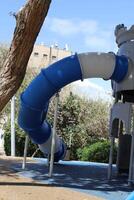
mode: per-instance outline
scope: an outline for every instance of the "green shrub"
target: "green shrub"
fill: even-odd
[[[111,141],[104,140],[106,141],[100,141],[93,144],[89,146],[84,147],[83,149],[79,148],[77,151],[77,155],[79,159],[80,160],[84,161],[99,162],[104,163],[108,163],[109,159],[110,142]],[[113,158],[114,164],[116,161],[117,149],[115,145]]]
[[[25,140],[26,135],[24,131],[23,130],[19,128],[18,124],[16,122],[15,127],[15,133],[16,141],[15,139],[16,151],[16,156],[23,156]],[[5,129],[4,138],[4,147],[6,155],[11,155],[11,135],[10,124],[10,120],[9,120],[6,125],[4,131]],[[32,155],[38,147],[36,144],[32,143],[31,139],[30,141],[29,139],[28,148],[27,156],[32,156]],[[43,157],[43,155],[39,150],[36,155],[36,157]]]
[[[82,148],[88,145],[101,140],[103,139],[107,139],[108,137],[108,124],[109,106],[108,104],[99,100],[98,101],[94,101],[91,99],[85,99],[81,98],[78,96],[71,93],[69,93],[71,94],[62,100],[61,98],[58,109],[57,131],[69,147],[71,146],[71,159],[76,160],[78,159],[76,153],[76,152],[78,148]],[[49,111],[47,116],[49,121],[52,125],[53,124],[54,102],[53,100],[50,105]]]

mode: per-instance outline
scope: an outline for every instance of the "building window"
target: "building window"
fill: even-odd
[[[56,56],[52,56],[52,61],[55,61],[56,60]]]
[[[47,54],[43,54],[43,58],[46,59],[47,59],[48,55]]]
[[[34,56],[36,57],[40,55],[39,54],[38,52],[34,52]]]

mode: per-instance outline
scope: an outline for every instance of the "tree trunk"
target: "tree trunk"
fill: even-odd
[[[27,64],[30,56],[33,49],[34,44],[40,30],[48,11],[51,1],[52,0],[28,0],[28,1],[24,7],[15,15],[14,15],[16,19],[16,27],[14,33],[13,39],[10,47],[9,52],[3,66],[1,71],[0,72],[0,112],[4,108],[7,103],[16,92],[20,86],[22,82],[25,75]]]

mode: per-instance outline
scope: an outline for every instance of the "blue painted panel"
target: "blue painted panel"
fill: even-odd
[[[128,71],[128,58],[125,56],[116,56],[116,60],[115,69],[110,79],[115,81],[117,82],[121,82],[125,77]]]

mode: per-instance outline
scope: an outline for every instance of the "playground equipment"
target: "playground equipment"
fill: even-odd
[[[51,137],[52,139],[51,131],[51,127],[47,121],[44,121],[47,111],[50,98],[60,89],[66,85],[74,81],[90,77],[101,77],[105,79],[112,79],[119,82],[125,77],[128,69],[128,59],[124,56],[118,56],[112,53],[89,53],[85,54],[76,54],[72,56],[68,57],[53,64],[49,67],[42,70],[40,74],[34,79],[25,91],[21,96],[21,105],[19,115],[19,123],[22,128],[27,132],[34,142],[38,144],[42,152],[46,153],[50,153],[51,145]],[[64,150],[64,144],[60,138],[56,134],[55,161],[62,159],[65,153]]]
[[[114,81],[112,81],[112,83],[113,95],[115,99],[115,103],[111,109],[110,124],[110,128],[111,146],[109,160],[108,178],[110,179],[112,176],[112,159],[113,147],[115,142],[115,138],[118,138],[118,142],[117,165],[117,172],[118,174],[125,173],[129,173],[129,178],[128,180],[129,184],[133,183],[134,181],[134,126],[134,115],[133,110],[134,96],[134,24],[128,31],[127,28],[123,25],[118,25],[115,30],[116,42],[119,48],[118,53],[118,55],[124,55],[129,58],[129,65],[128,72],[126,76],[122,82],[118,83]]]
[[[111,179],[112,169],[112,158],[113,148],[115,137],[119,137],[119,129],[123,131],[123,122],[125,122],[127,129],[127,133],[130,132],[130,112],[133,100],[134,86],[133,79],[134,81],[134,40],[134,27],[132,26],[129,30],[123,25],[118,25],[115,30],[116,40],[119,50],[117,55],[111,52],[107,53],[86,53],[76,54],[63,59],[52,64],[47,68],[41,70],[41,73],[33,80],[25,91],[21,95],[21,103],[18,121],[20,125],[34,142],[38,144],[41,151],[46,154],[51,154],[52,134],[52,130],[50,124],[46,120],[46,116],[49,104],[50,98],[62,88],[66,85],[74,81],[97,77],[98,78],[102,78],[105,80],[112,80],[113,95],[115,98],[115,103],[111,111],[110,130],[111,142],[111,146],[109,164],[109,170],[108,175]],[[63,159],[66,153],[66,148],[64,143],[60,137],[56,133],[54,137],[55,138],[54,143],[55,148],[53,148],[54,152],[54,156],[53,160],[57,162],[61,159]],[[123,142],[123,139],[119,139],[119,145],[120,152],[118,152],[118,168],[121,169],[122,164],[120,165],[122,146],[120,143]],[[133,163],[133,159],[132,153],[133,149],[134,149],[132,144],[131,159],[131,163]],[[122,109],[124,109],[123,115],[124,119],[122,116]],[[132,180],[132,173],[129,180],[133,181]],[[133,169],[129,170],[133,172]]]

